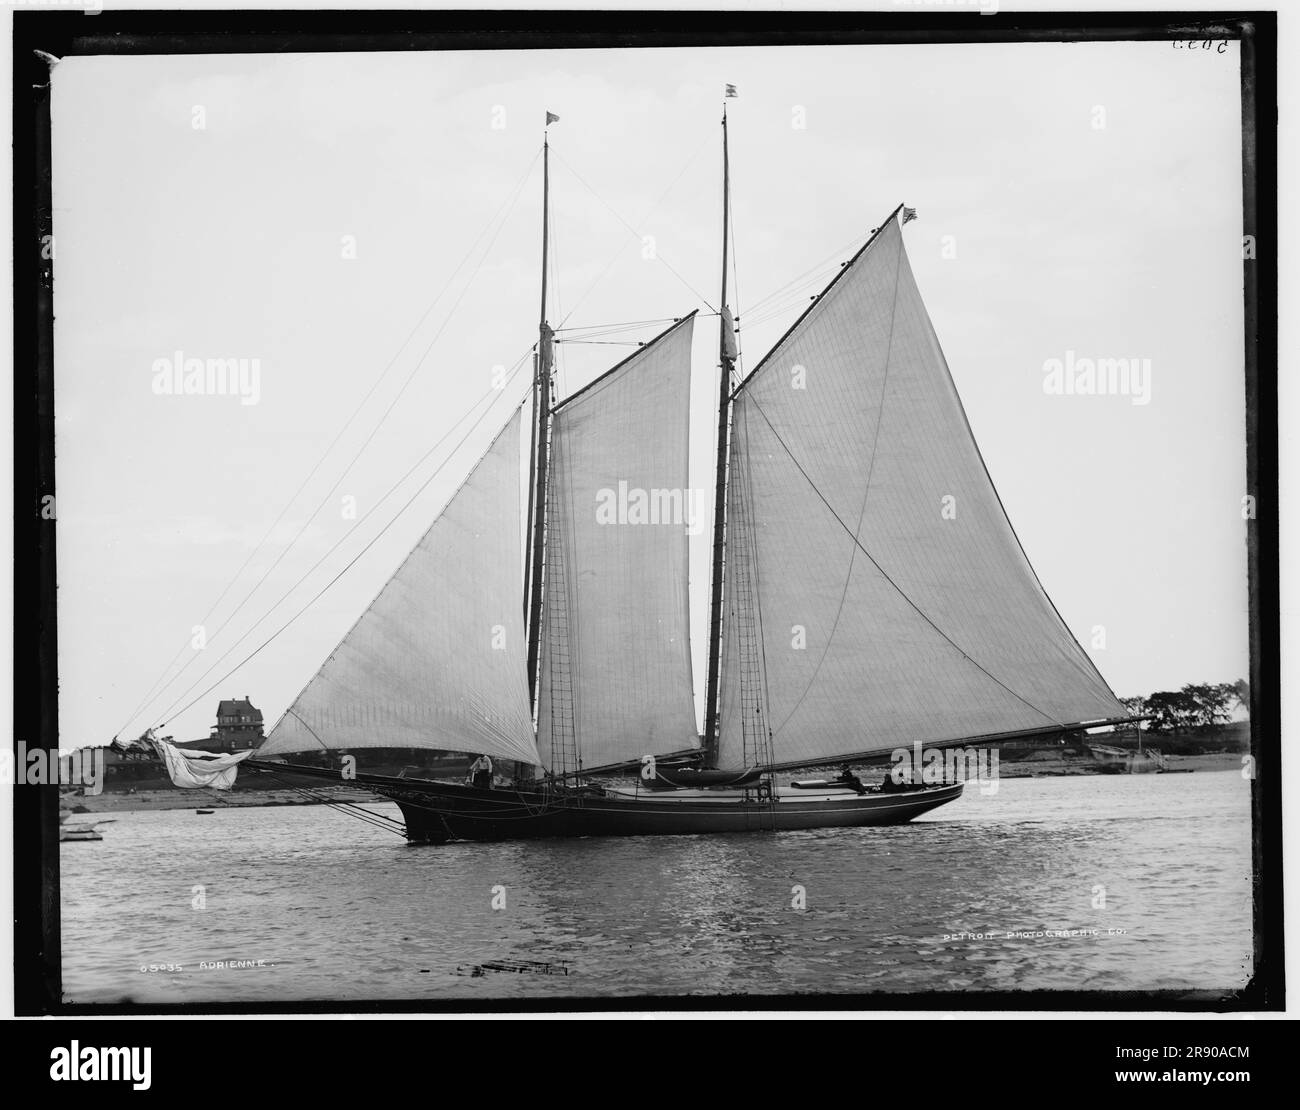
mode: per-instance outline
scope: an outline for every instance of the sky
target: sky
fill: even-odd
[[[904,234],[912,265],[988,468],[1030,560],[1065,620],[1119,696],[1247,675],[1238,48],[1192,53],[1156,43],[306,55],[65,59],[53,72],[60,717],[65,748],[160,724],[181,740],[207,735],[219,698],[249,695],[273,723],[412,547],[523,395],[539,311],[542,113],[552,110],[552,324],[570,328],[647,321],[606,341],[646,339],[697,308],[691,485],[712,490],[721,188],[719,109],[724,81],[741,94],[729,102],[735,254],[731,304],[741,317],[743,366],[753,367],[852,251],[901,202],[919,212]],[[181,357],[257,359],[257,399],[157,393],[157,363]],[[1149,395],[1079,396],[1045,391],[1048,365],[1083,358],[1149,359]],[[561,344],[560,392],[577,389],[634,348]],[[707,528],[692,548],[693,673],[705,674],[709,548]],[[416,495],[343,577],[245,666],[226,673],[294,615]],[[206,626],[207,647],[191,648],[194,626]],[[503,390],[493,380],[521,365]]]

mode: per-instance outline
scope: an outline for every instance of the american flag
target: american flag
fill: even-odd
[[[737,97],[738,95],[735,84],[725,84],[724,97]]]
[[[902,221],[904,225],[908,222],[917,218],[917,213],[915,209],[904,207],[902,210]]]

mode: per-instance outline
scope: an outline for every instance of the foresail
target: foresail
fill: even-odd
[[[702,521],[705,508],[688,487],[690,364],[693,317],[688,317],[557,408],[553,416],[547,506],[547,549],[537,743],[548,768],[574,771],[577,753],[585,769],[699,746],[692,690],[688,605],[688,530]]]
[[[322,749],[393,747],[464,751],[538,764],[526,676],[526,644],[522,622],[520,523],[520,414],[518,409],[418,544],[285,714],[259,752],[259,757]]]
[[[791,764],[922,743],[1022,731],[1126,716],[1125,710],[1058,615],[1021,549],[979,454],[906,257],[899,224],[893,218],[745,382],[734,400],[728,488],[719,762]]]

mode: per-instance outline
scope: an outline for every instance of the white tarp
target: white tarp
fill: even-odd
[[[220,790],[230,790],[236,779],[238,764],[255,753],[252,749],[236,753],[213,753],[183,749],[165,740],[154,738],[152,743],[164,761],[169,775],[174,785],[183,788],[210,788]]]

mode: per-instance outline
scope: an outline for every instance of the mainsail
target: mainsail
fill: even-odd
[[[904,251],[900,224],[892,217],[739,388],[734,400],[729,468],[718,762],[792,765],[914,744],[1046,729],[1128,715],[1057,613],[1020,546],[980,456]]]
[[[688,602],[688,531],[701,507],[688,488],[690,374],[693,313],[554,410],[551,433],[545,593],[538,709],[538,746],[546,766],[559,773],[600,766],[698,746],[691,678]]]
[[[466,751],[535,764],[540,763],[533,735],[526,671],[520,573],[520,409],[515,413],[418,544],[294,702],[258,752],[259,757],[322,749],[394,747]]]

